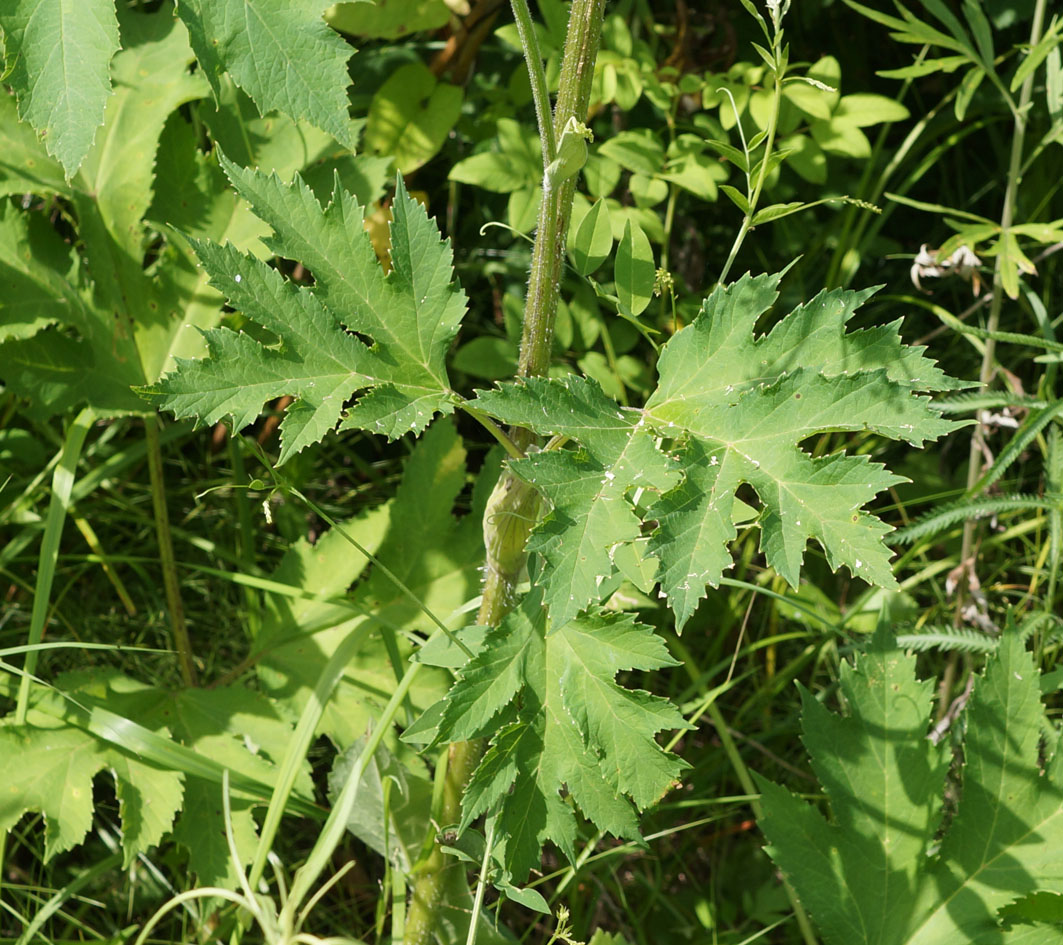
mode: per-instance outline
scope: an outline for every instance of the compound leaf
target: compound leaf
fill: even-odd
[[[709,585],[716,585],[731,561],[726,543],[735,536],[731,515],[736,489],[748,483],[760,498],[761,545],[769,564],[796,587],[807,540],[819,542],[832,568],[845,564],[855,576],[889,588],[895,584],[883,538],[891,529],[863,508],[876,494],[901,480],[864,456],[831,455],[815,459],[800,447],[807,438],[827,432],[868,430],[917,445],[951,430],[955,424],[940,417],[924,394],[966,386],[945,376],[919,349],[902,345],[898,324],[847,332],[846,323],[872,292],[824,291],[786,316],[764,337],[753,337],[755,321],[774,304],[781,274],[743,277],[733,285],[717,288],[705,301],[697,318],[665,344],[658,361],[659,384],[642,409],[621,407],[591,381],[571,378],[526,380],[478,394],[476,403],[498,419],[576,441],[578,449],[535,453],[510,465],[518,476],[539,487],[554,507],[533,535],[531,548],[542,552],[550,564],[540,578],[556,621],[563,622],[596,599],[596,589],[612,572],[610,554],[640,536],[640,521],[657,523],[648,549],[660,562],[659,581],[681,629]],[[654,444],[659,437],[671,443],[667,458]]]
[[[113,0],[17,0],[5,4],[0,20],[9,72],[4,79],[14,88],[20,117],[31,124],[44,139],[48,152],[62,164],[67,180],[76,172],[92,145],[111,92],[110,61],[119,48],[119,29]]]
[[[253,420],[267,400],[287,394],[296,398],[282,423],[282,462],[335,427],[359,427],[394,437],[425,428],[434,414],[453,410],[444,359],[465,310],[465,295],[452,281],[452,253],[421,205],[407,195],[400,177],[393,207],[391,272],[383,273],[363,224],[363,210],[337,180],[330,205],[323,209],[310,189],[298,176],[291,182],[222,162],[238,191],[275,233],[265,241],[273,253],[302,261],[314,274],[313,290],[291,283],[255,257],[210,243],[196,243],[196,251],[214,286],[252,321],[279,337],[279,345],[267,345],[249,335],[222,328],[206,333],[209,358],[199,361],[178,361],[178,369],[142,393],[179,417],[194,416],[210,424],[229,416],[237,429]],[[368,392],[344,413],[344,403],[360,390]]]
[[[804,740],[831,807],[830,820],[783,788],[761,780],[764,815],[761,826],[769,840],[769,852],[796,889],[830,945],[872,943],[879,945],[937,945],[962,941],[1005,945],[1031,930],[1019,925],[1011,932],[1000,927],[1000,909],[1042,891],[1058,891],[1063,878],[1063,762],[1058,754],[1039,761],[1039,743],[1049,724],[1039,700],[1038,674],[1012,622],[976,685],[965,719],[964,763],[957,807],[940,840],[948,756],[927,738],[932,702],[932,684],[915,680],[915,656],[900,653],[884,628],[876,634],[867,653],[842,669],[842,690],[850,709],[847,717],[833,714],[802,690]],[[1022,941],[1059,942],[1059,928],[1043,937]]]
[[[557,626],[549,618],[536,589],[496,629],[490,630],[444,701],[437,742],[491,736],[490,745],[468,786],[463,809],[463,827],[488,810],[498,811],[507,828],[503,861],[520,878],[538,863],[542,843],[551,839],[571,858],[576,834],[572,809],[564,803],[560,792],[564,786],[584,814],[600,828],[617,836],[638,837],[635,809],[648,807],[669,789],[685,763],[659,747],[654,737],[658,731],[687,727],[680,713],[668,700],[616,684],[616,673],[630,669],[650,670],[676,664],[657,635],[630,617],[585,616]]]

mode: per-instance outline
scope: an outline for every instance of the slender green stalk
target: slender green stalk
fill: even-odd
[[[40,645],[43,638],[58,556],[60,538],[70,504],[77,466],[85,439],[96,415],[87,406],[77,416],[68,430],[53,474],[51,496],[42,540],[26,652],[17,695],[13,720],[15,725],[25,724],[29,701],[31,680],[36,670]],[[0,864],[4,864],[7,832],[0,833]],[[0,869],[0,890],[3,886],[4,876]]]
[[[557,151],[556,137],[551,119],[550,103],[547,82],[537,36],[526,0],[512,0],[511,4],[528,71],[531,89],[540,134],[544,169],[555,159]]]
[[[571,117],[582,122],[587,113],[606,0],[573,0],[562,61],[559,89],[551,125],[543,96],[535,101],[544,155],[543,189],[530,274],[517,373],[523,377],[545,374],[549,369],[568,221],[575,187],[574,177],[556,185],[548,171],[557,142]],[[538,515],[538,496],[531,487],[504,470],[488,502],[484,517],[485,567],[482,601],[478,616],[480,625],[497,626],[517,601],[517,590],[526,562],[525,544]],[[407,915],[405,945],[430,945],[437,926],[446,870],[455,864],[436,844],[418,868]],[[460,820],[462,792],[483,751],[482,741],[455,743],[449,746],[438,819],[443,826]],[[515,0],[514,6],[534,91],[542,68],[524,0]],[[510,432],[509,439],[521,454],[536,440],[530,431],[519,428]],[[545,91],[545,76],[538,91]]]
[[[77,416],[68,430],[59,460],[53,475],[51,496],[42,540],[27,643],[32,648],[26,654],[14,712],[14,725],[25,724],[29,695],[30,681],[36,670],[38,655],[36,647],[43,638],[58,555],[59,544],[69,506],[78,463],[87,433],[96,417],[91,408],[85,408]]]
[[[479,878],[477,884],[472,913],[465,945],[475,945],[477,925],[482,912],[484,893],[489,880],[491,869],[491,858],[493,853],[495,832],[497,821],[497,814],[491,814],[488,819],[486,839]]]
[[[567,226],[575,185],[575,176],[558,185],[552,181],[544,166],[542,201],[540,207],[525,310],[518,369],[519,376],[545,375],[550,362]],[[571,117],[580,122],[586,118],[604,11],[604,0],[573,0],[562,61],[558,95],[553,117],[553,134],[558,140]],[[531,443],[530,434],[524,434],[524,448]]]
[[[416,677],[423,664],[412,662],[376,723],[375,727],[351,771],[307,860],[295,875],[284,910],[289,921],[294,919],[295,912],[306,898],[329,861],[345,832],[356,802],[359,785],[367,766],[394,723],[396,715],[403,704]]]
[[[1035,75],[1032,71],[1023,82],[1015,117],[1007,180],[1001,217],[1001,229],[1006,232],[1012,225],[1020,180],[1028,112],[1033,89]],[[998,254],[994,269],[990,310],[986,327],[988,333],[980,370],[979,381],[981,387],[988,387],[995,373],[995,334],[998,330],[1004,293],[1002,283],[1002,254]],[[975,497],[974,489],[979,480],[984,444],[984,430],[980,422],[975,426],[970,445],[967,475],[967,492],[969,497]],[[961,567],[973,569],[973,561],[969,564],[977,526],[976,520],[972,519],[964,524],[960,559]],[[1031,25],[1030,46],[1035,47],[1041,39],[1046,0],[1037,0]],[[966,584],[961,582],[957,592],[956,617],[958,622],[965,596]]]
[[[748,196],[748,206],[726,261],[719,276],[718,283],[724,284],[741,246],[752,227],[753,220],[768,171],[776,134],[782,93],[782,82],[785,72],[785,54],[782,49],[782,30],[777,24],[773,41],[773,51],[775,55],[774,84],[771,112],[764,142],[764,150],[756,180],[752,191]]]
[[[164,590],[183,683],[189,687],[197,685],[197,676],[183,610],[168,514],[159,435],[159,419],[153,415],[145,418],[145,427],[147,455],[160,564],[162,570]]]

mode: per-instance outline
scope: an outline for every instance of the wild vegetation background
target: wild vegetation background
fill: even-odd
[[[291,771],[289,810],[272,846],[280,876],[306,861],[344,777],[414,652],[433,628],[426,612],[469,624],[480,592],[481,516],[502,459],[490,435],[467,414],[393,441],[358,429],[284,448],[276,428],[290,396],[244,413],[235,430],[158,413],[132,388],[152,390],[175,358],[203,355],[201,329],[224,323],[267,345],[277,337],[230,306],[197,265],[195,241],[231,242],[302,286],[315,286],[313,267],[268,247],[269,229],[231,187],[223,161],[302,179],[326,203],[336,180],[363,205],[375,253],[386,259],[388,224],[402,204],[395,173],[448,239],[469,311],[447,357],[452,387],[466,396],[514,373],[543,171],[529,80],[509,6],[492,0],[397,0],[329,7],[327,34],[276,4],[256,4],[292,60],[258,61],[262,48],[215,63],[200,3],[120,3],[109,75],[114,88],[93,136],[39,139],[47,89],[31,100],[35,21],[21,1],[2,14],[9,90],[0,95],[0,691],[3,828],[0,941],[131,941],[157,909],[195,887],[240,888],[232,846],[250,861],[281,760],[342,639],[363,620],[377,628],[350,651],[304,756]],[[755,802],[765,781],[783,785],[823,808],[824,764],[809,766],[801,715],[860,703],[845,666],[881,623],[914,653],[924,724],[945,753],[937,805],[955,807],[970,682],[1009,633],[1029,641],[1049,722],[1032,721],[1029,766],[1051,759],[1058,729],[1063,470],[1059,415],[1062,86],[1059,17],[1036,0],[924,0],[905,12],[885,3],[799,2],[784,15],[789,74],[813,80],[785,85],[759,207],[777,209],[754,220],[742,155],[763,146],[776,99],[759,22],[739,3],[608,2],[587,123],[594,136],[578,178],[550,370],[589,376],[622,405],[640,406],[655,388],[656,347],[693,319],[716,282],[789,268],[760,332],[823,289],[881,287],[854,315],[851,330],[893,323],[949,376],[973,385],[943,399],[944,416],[966,422],[923,451],[867,431],[824,433],[803,444],[812,455],[865,454],[906,478],[875,499],[872,510],[890,525],[897,587],[885,590],[831,569],[819,546],[809,546],[797,588],[766,566],[753,510],[736,516],[735,566],[675,633],[675,619],[635,561],[617,578],[613,603],[657,630],[675,666],[622,673],[625,685],[671,699],[688,727],[658,737],[691,767],[640,819],[644,842],[616,840],[583,822],[574,864],[551,846],[530,880],[502,877],[487,891],[479,938],[646,943],[815,941],[766,850]],[[436,756],[394,739],[369,772],[362,804],[324,870],[337,882],[313,908],[314,933],[383,942],[401,932],[416,865],[449,823],[425,823],[441,789]],[[250,925],[220,891],[168,911],[149,941],[281,940]],[[398,711],[403,729],[448,691],[453,652],[416,679]],[[556,83],[568,7],[548,0],[532,6],[549,83]],[[465,940],[473,900],[461,866],[449,873],[442,941]],[[1037,921],[1058,941],[1059,905],[1039,899],[1014,921]],[[476,883],[483,845],[446,833]],[[1060,867],[1038,861],[1028,893],[1045,888]],[[222,807],[222,769],[231,770],[232,809]],[[256,89],[255,64],[280,71]],[[27,741],[26,719],[51,740]]]

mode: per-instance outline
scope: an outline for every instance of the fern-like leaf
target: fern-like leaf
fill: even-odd
[[[969,520],[980,519],[1006,512],[1017,511],[1049,510],[1059,504],[1033,495],[1013,494],[1011,495],[977,500],[963,499],[920,517],[910,525],[896,531],[890,540],[894,544],[910,544],[922,538],[934,535],[955,524]]]
[[[994,651],[999,643],[999,637],[966,628],[958,628],[947,625],[923,626],[918,632],[904,633],[896,635],[896,644],[899,648],[919,652],[934,650],[948,652],[986,653]]]

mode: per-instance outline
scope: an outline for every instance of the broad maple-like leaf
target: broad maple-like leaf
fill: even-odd
[[[465,312],[465,295],[452,281],[452,253],[421,205],[407,195],[400,177],[392,209],[391,272],[385,276],[363,225],[363,208],[336,182],[331,203],[324,210],[308,186],[297,176],[290,185],[277,178],[222,162],[237,190],[275,233],[266,243],[276,254],[301,261],[314,273],[314,289],[298,286],[257,258],[210,242],[195,242],[196,251],[213,283],[246,317],[279,337],[279,345],[264,344],[247,333],[221,328],[205,333],[209,358],[178,362],[178,369],[142,392],[148,399],[180,417],[194,416],[209,424],[230,417],[236,430],[256,419],[265,401],[288,394],[296,398],[281,425],[281,462],[342,424],[392,436],[423,429],[437,412],[450,413],[453,407],[443,358]],[[344,403],[358,391],[367,391],[346,412]]]
[[[886,587],[895,585],[883,539],[890,529],[862,507],[878,493],[901,480],[864,456],[837,454],[815,459],[800,447],[810,437],[826,432],[870,430],[917,445],[951,430],[923,393],[966,386],[947,377],[919,349],[901,344],[898,322],[883,327],[846,332],[846,322],[873,291],[824,291],[786,316],[765,337],[753,337],[755,321],[775,303],[780,274],[743,278],[710,294],[696,319],[664,345],[658,363],[659,383],[643,409],[621,407],[591,380],[575,378],[522,380],[478,395],[476,405],[501,420],[574,440],[579,448],[535,453],[510,465],[518,475],[539,488],[554,506],[528,545],[548,561],[541,578],[554,619],[561,624],[597,599],[597,587],[612,574],[615,549],[638,538],[642,522],[657,522],[648,551],[660,561],[658,579],[681,628],[694,611],[708,584],[716,585],[731,561],[727,545],[736,533],[731,517],[737,488],[747,482],[761,499],[761,544],[768,561],[791,585],[796,585],[807,539],[819,541],[832,568],[845,564],[855,576]],[[661,437],[670,443],[664,452],[655,445]]]
[[[1059,926],[1036,928],[1019,919],[1004,929],[999,911],[1015,901],[1063,888],[1063,755],[1038,758],[1042,733],[1053,732],[1039,699],[1038,673],[1014,626],[1010,625],[975,688],[964,718],[964,762],[956,812],[940,837],[948,757],[928,739],[933,684],[915,680],[915,657],[898,651],[885,629],[876,634],[868,652],[842,671],[841,684],[849,716],[832,715],[815,697],[802,690],[804,740],[833,811],[831,820],[781,787],[762,781],[763,829],[770,842],[769,852],[798,892],[829,945],[952,945],[958,943],[1060,942]]]
[[[650,670],[675,664],[660,638],[630,617],[586,616],[558,626],[550,623],[537,589],[484,638],[444,702],[436,742],[491,736],[491,743],[467,787],[463,805],[462,829],[483,813],[498,812],[507,826],[502,853],[508,869],[521,878],[538,862],[543,841],[552,839],[572,860],[576,838],[575,814],[559,793],[563,786],[591,821],[617,836],[638,837],[635,809],[652,805],[672,784],[686,764],[660,748],[653,737],[658,731],[687,727],[683,717],[669,701],[642,691],[623,688],[615,682],[616,673],[632,669]]]

